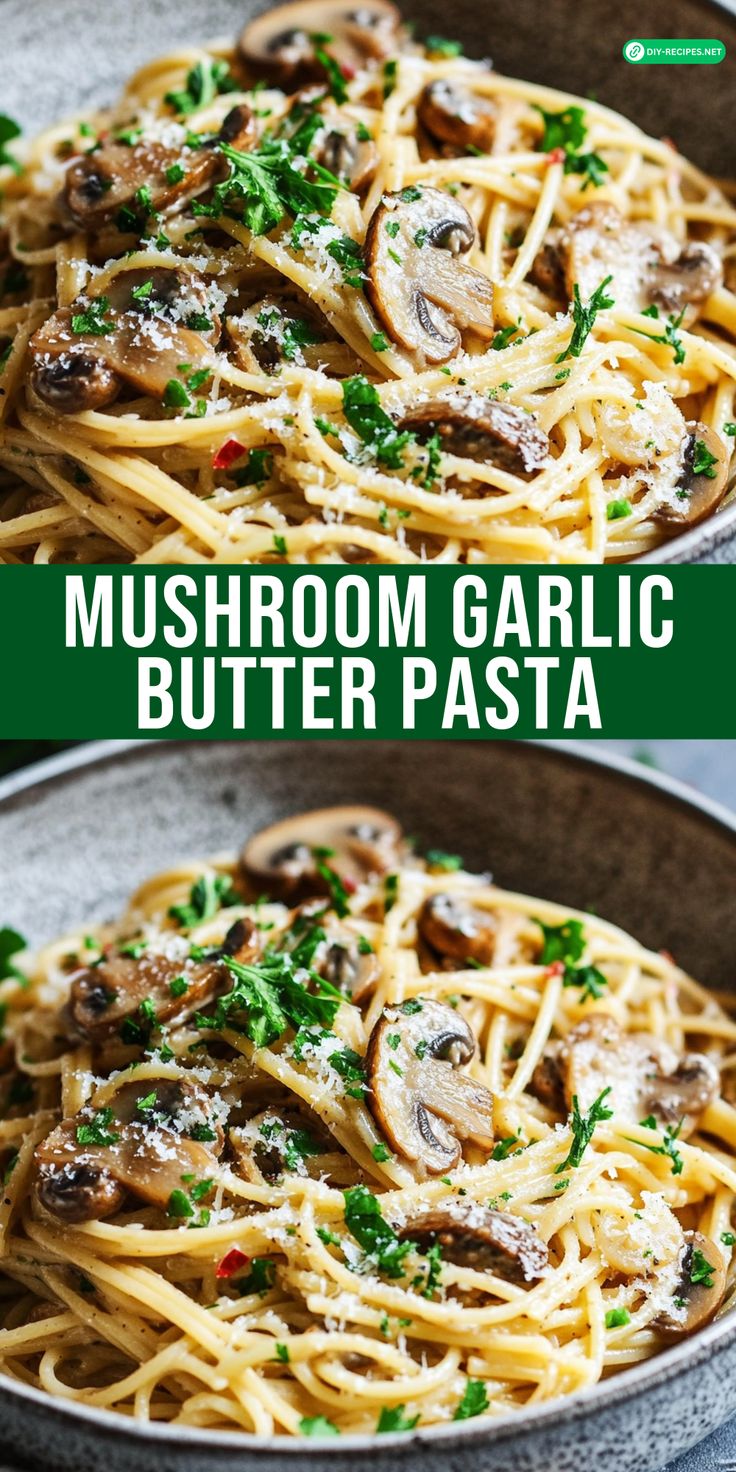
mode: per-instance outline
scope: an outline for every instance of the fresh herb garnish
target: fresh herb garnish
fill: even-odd
[[[13,961],[13,957],[23,951],[27,945],[26,939],[17,931],[10,927],[1,927],[0,932],[0,981],[12,978],[20,981],[23,985],[27,984],[27,978],[16,966]]]
[[[625,518],[632,514],[632,508],[630,502],[625,498],[620,498],[613,501],[609,502],[606,508],[606,517],[608,521],[613,521]]]
[[[414,437],[407,431],[399,432],[394,423],[381,405],[377,389],[364,376],[359,375],[343,381],[343,412],[349,424],[380,464],[392,469],[400,469],[403,464],[402,450]]]
[[[415,1244],[408,1241],[400,1241],[393,1227],[383,1218],[378,1201],[365,1186],[356,1186],[345,1191],[345,1222],[349,1231],[375,1266],[390,1278],[402,1277],[405,1271],[402,1264],[407,1254],[415,1249]]]
[[[231,74],[228,64],[224,61],[205,56],[187,74],[185,90],[179,91],[170,91],[165,96],[165,102],[181,116],[186,116],[200,108],[208,107],[217,95],[237,90],[237,83]]]
[[[673,1131],[670,1127],[664,1128],[661,1145],[649,1145],[642,1141],[627,1137],[631,1143],[640,1145],[651,1153],[668,1157],[671,1162],[671,1171],[673,1175],[680,1175],[684,1167],[684,1161],[676,1145],[682,1126],[683,1121],[681,1119],[678,1125]],[[648,1129],[657,1129],[659,1124],[655,1116],[651,1115],[640,1122],[641,1126]]]
[[[268,1046],[290,1026],[295,1028],[316,1023],[331,1026],[342,1000],[341,993],[312,970],[307,973],[307,981],[315,988],[311,992],[296,976],[297,967],[291,954],[268,949],[257,964],[245,965],[227,956],[223,960],[233,977],[233,990],[218,998],[213,1015],[196,1013],[194,1021],[199,1028],[216,1030],[231,1027],[247,1036],[258,1048]]]
[[[222,908],[231,906],[240,902],[240,897],[233,887],[230,876],[207,874],[200,877],[191,888],[188,903],[169,907],[169,916],[185,928],[190,928],[210,919]]]
[[[700,439],[695,439],[693,448],[692,471],[694,476],[702,475],[710,479],[715,478],[717,473],[718,457],[710,452],[705,442]]]
[[[607,310],[615,305],[615,300],[605,294],[605,289],[614,277],[608,275],[592,293],[587,305],[582,303],[578,284],[574,283],[572,308],[573,324],[573,332],[567,348],[556,358],[556,362],[563,362],[569,357],[579,357],[600,311]]]
[[[630,1313],[626,1308],[622,1307],[608,1310],[605,1315],[605,1327],[609,1329],[625,1326],[630,1322]]]
[[[686,351],[678,332],[685,314],[685,307],[677,316],[671,315],[667,319],[663,332],[656,334],[649,333],[638,329],[634,329],[637,335],[641,335],[656,343],[672,347],[673,351],[675,364],[679,365],[685,362]],[[660,318],[659,308],[653,304],[641,314],[656,319]]]
[[[583,191],[591,184],[597,187],[605,182],[608,166],[598,153],[581,151],[587,134],[584,110],[577,106],[571,106],[557,113],[547,111],[535,104],[535,110],[541,114],[544,124],[544,132],[539,147],[541,152],[550,153],[560,148],[564,155],[564,174],[579,174],[584,176]]]
[[[299,1424],[300,1430],[304,1435],[312,1437],[332,1437],[340,1435],[339,1428],[322,1415],[313,1417],[302,1417]]]
[[[489,1405],[485,1382],[480,1380],[472,1380],[468,1379],[466,1384],[462,1399],[454,1412],[453,1419],[457,1421],[473,1418],[488,1409]]]
[[[700,1284],[707,1289],[713,1288],[713,1276],[715,1269],[708,1261],[700,1249],[695,1248],[692,1253],[689,1269],[689,1278],[692,1285]]]
[[[91,1122],[80,1125],[76,1128],[76,1140],[81,1145],[91,1145],[104,1146],[111,1145],[117,1142],[120,1134],[108,1128],[114,1118],[114,1111],[108,1107],[96,1112]]]
[[[348,903],[348,891],[341,877],[337,872],[326,860],[335,855],[333,849],[322,847],[314,847],[312,852],[317,872],[328,886],[331,905],[340,919],[350,914],[350,909]]]
[[[216,218],[227,215],[240,221],[256,236],[267,234],[277,226],[286,213],[295,219],[303,212],[329,216],[341,185],[334,175],[312,159],[307,160],[308,170],[317,177],[311,181],[296,165],[298,142],[295,138],[264,138],[259,148],[247,153],[239,151],[224,142],[217,145],[231,166],[229,177],[215,187],[212,201],[209,205],[194,201],[192,213]]]
[[[9,152],[7,145],[20,136],[22,131],[19,125],[7,115],[0,114],[0,166],[9,166],[18,176],[23,172],[22,167],[18,160]]]
[[[263,1296],[271,1289],[275,1280],[275,1264],[272,1258],[265,1257],[254,1257],[251,1261],[249,1274],[238,1282],[237,1287],[240,1294],[245,1295],[257,1292]]]
[[[417,1424],[419,1420],[419,1414],[409,1418],[405,1414],[405,1404],[400,1404],[394,1407],[382,1407],[379,1416],[376,1427],[376,1433],[406,1432],[412,1430]]]
[[[577,1095],[573,1095],[573,1108],[570,1122],[572,1131],[572,1141],[567,1157],[555,1169],[555,1174],[561,1175],[567,1168],[576,1168],[580,1166],[584,1153],[591,1141],[597,1124],[613,1117],[613,1110],[607,1108],[603,1102],[612,1090],[608,1085],[593,1103],[587,1114],[581,1114]]]
[[[84,334],[104,336],[115,331],[115,323],[108,320],[106,316],[110,306],[109,300],[105,295],[90,301],[89,305],[83,313],[72,314],[72,331],[76,334]]]
[[[580,1003],[590,998],[599,998],[608,984],[606,978],[598,968],[591,965],[579,966],[575,964],[583,954],[585,947],[583,923],[571,917],[558,926],[548,926],[539,920],[535,920],[542,930],[544,938],[539,960],[540,965],[563,964],[563,987],[582,987]]]

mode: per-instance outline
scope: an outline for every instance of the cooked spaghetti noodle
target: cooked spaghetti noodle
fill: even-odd
[[[142,884],[119,923],[66,936],[43,949],[28,974],[2,983],[7,1032],[5,1089],[0,1361],[5,1372],[54,1396],[138,1418],[263,1435],[402,1430],[476,1416],[499,1417],[579,1390],[647,1358],[714,1315],[724,1302],[734,1235],[736,1108],[729,1102],[736,1024],[665,952],[653,953],[604,920],[496,888],[443,853],[414,858],[387,824],[388,844],[367,854],[364,821],[358,859],[339,829],[340,809],[319,816],[331,846],[284,846],[271,889],[323,889],[322,899],[293,906],[254,895],[264,874],[246,850],[244,870],[229,858],[180,865]],[[164,1099],[192,1089],[214,1125],[204,1129],[196,1110],[167,1119]],[[208,1003],[197,1010],[193,998],[205,965],[223,968]],[[433,1071],[442,1081],[433,1108],[406,1124]],[[153,1205],[157,1173],[179,1172],[167,1206]],[[211,1153],[206,1179],[181,1168],[185,1150]],[[337,994],[328,977],[360,979],[355,1002]],[[122,1202],[101,1201],[117,1172],[125,1183]],[[149,965],[157,999],[141,998],[140,968]],[[457,1041],[443,1052],[435,1043],[439,1016]],[[179,1015],[160,1025],[165,992],[177,997]],[[559,1086],[576,1089],[571,1111],[553,1100]],[[137,1095],[137,1125],[119,1102]]]
[[[64,122],[14,151],[19,170],[0,162],[6,249],[0,317],[0,562],[310,563],[535,562],[582,564],[636,557],[719,507],[729,484],[736,380],[735,211],[725,190],[676,151],[597,103],[499,75],[438,39],[419,47],[390,25],[383,49],[340,67],[324,37],[312,36],[313,55],[289,83],[275,64],[255,90],[251,45],[183,49],[143,67],[112,110]],[[116,324],[138,311],[147,337],[168,311],[157,297],[162,272],[197,287],[211,331],[192,355],[163,377],[115,356],[110,402],[59,385],[65,339],[54,326],[66,312],[66,341],[100,365],[117,344]],[[207,170],[203,150],[228,147],[222,125],[234,107],[251,116],[249,138],[219,159],[227,178]],[[422,225],[422,209],[442,196],[455,223]],[[347,135],[353,160],[368,146],[367,167],[339,172]],[[480,274],[487,286],[485,307],[469,305],[468,282]],[[80,162],[88,177],[83,202],[68,183]],[[384,223],[398,232],[394,247],[379,235]]]

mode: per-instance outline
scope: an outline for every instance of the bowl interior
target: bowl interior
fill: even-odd
[[[459,853],[471,869],[492,871],[499,884],[596,912],[624,926],[651,948],[666,947],[703,982],[718,986],[732,979],[736,937],[736,846],[732,832],[697,807],[672,794],[661,779],[531,743],[336,743],[154,743],[71,752],[40,769],[58,773],[34,786],[16,778],[20,790],[0,801],[0,876],[5,896],[5,919],[38,943],[83,920],[113,916],[136,884],[149,874],[179,860],[239,847],[247,834],[281,816],[334,802],[365,801],[395,810],[417,842]]]

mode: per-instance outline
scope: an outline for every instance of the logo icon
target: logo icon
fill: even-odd
[[[629,40],[624,47],[624,55],[629,62],[638,62],[644,56],[644,44],[639,40]]]

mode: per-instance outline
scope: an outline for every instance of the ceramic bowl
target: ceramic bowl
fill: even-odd
[[[716,988],[732,985],[736,935],[736,819],[677,784],[617,758],[583,756],[570,742],[562,750],[533,743],[93,743],[0,782],[0,880],[4,922],[18,927],[35,944],[81,921],[111,918],[143,877],[175,861],[237,847],[249,831],[299,809],[362,800],[392,808],[421,843],[461,853],[470,868],[491,868],[498,883],[596,912],[626,927],[649,947],[666,947],[703,982]],[[736,1314],[658,1356],[587,1392],[501,1420],[419,1430],[405,1436],[345,1437],[322,1445],[279,1437],[261,1443],[236,1434],[134,1424],[110,1414],[55,1400],[0,1376],[0,1448],[20,1463],[60,1472],[103,1468],[115,1472],[285,1472],[306,1464],[315,1472],[395,1472],[421,1462],[423,1472],[465,1472],[470,1457],[477,1472],[573,1472],[611,1465],[619,1472],[655,1472],[736,1412]]]
[[[454,0],[449,13],[445,0],[398,0],[404,14],[417,23],[420,34],[447,34],[462,40],[469,56],[491,56],[498,70],[584,95],[590,95],[628,115],[653,135],[671,137],[685,154],[718,177],[736,178],[736,145],[729,104],[736,90],[736,5],[733,0],[538,0]],[[83,0],[0,0],[0,19],[4,56],[1,107],[33,132],[82,108],[109,103],[135,68],[159,53],[219,36],[234,36],[249,15],[273,7],[251,0],[130,0],[120,5],[103,5]],[[661,546],[643,562],[736,562],[736,495],[703,525]],[[620,54],[627,38],[640,37],[716,37],[726,43],[727,57],[716,69],[699,66],[631,66]]]

